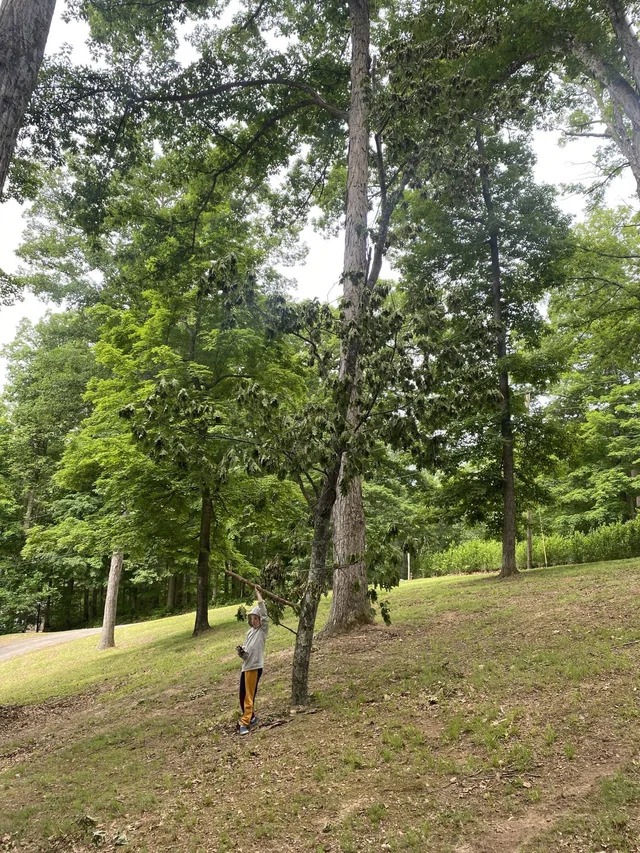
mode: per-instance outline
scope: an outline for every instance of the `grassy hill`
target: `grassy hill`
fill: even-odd
[[[197,640],[191,639],[192,616],[182,616],[118,629],[116,651],[97,653],[95,636],[0,663],[0,850],[49,851],[129,850],[204,853],[258,850],[276,853],[360,853],[364,851],[427,851],[431,853],[549,853],[553,851],[640,851],[640,560],[531,571],[505,583],[485,576],[439,578],[408,583],[391,593],[393,623],[317,644],[310,679],[315,693],[311,712],[287,708],[293,635],[273,626],[257,709],[264,725],[245,739],[234,734],[238,664],[233,648],[243,635],[233,607],[211,611],[212,632]]]

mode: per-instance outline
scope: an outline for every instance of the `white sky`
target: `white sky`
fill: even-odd
[[[283,270],[288,277],[296,279],[298,283],[297,294],[300,298],[317,297],[322,300],[338,299],[343,247],[341,239],[324,240],[309,228],[302,234],[310,249],[304,265]],[[556,185],[587,180],[594,177],[592,155],[596,145],[594,140],[580,140],[561,149],[557,144],[558,132],[538,132],[533,139],[538,161],[534,174],[538,181]],[[17,271],[19,261],[14,253],[20,242],[24,225],[21,206],[13,200],[0,204],[0,268],[10,273]],[[26,295],[23,301],[9,307],[0,307],[0,347],[12,340],[19,322],[25,317],[35,321],[45,313],[47,305],[32,295]],[[88,62],[90,57],[84,42],[84,29],[76,23],[66,24],[61,19],[63,4],[59,1],[47,46],[47,53],[55,52],[65,42],[73,43],[74,57],[80,62]],[[608,202],[612,205],[636,200],[634,183],[628,175],[618,178],[608,194]],[[559,202],[561,209],[580,217],[584,200],[579,196],[560,197]],[[4,380],[4,360],[0,358],[0,387]]]

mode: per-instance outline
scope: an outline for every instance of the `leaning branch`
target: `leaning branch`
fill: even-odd
[[[291,608],[295,611],[299,610],[297,605],[265,589],[259,585],[236,573],[229,569],[224,569],[225,573],[231,577],[252,588],[259,591],[262,595]]]
[[[281,86],[294,90],[301,91],[309,95],[314,104],[324,109],[333,115],[345,121],[348,121],[348,113],[328,101],[309,84],[284,77],[260,78],[231,81],[191,92],[175,93],[161,93],[153,95],[142,94],[132,99],[136,102],[143,103],[185,103],[208,98],[238,89],[259,88],[271,85]]]

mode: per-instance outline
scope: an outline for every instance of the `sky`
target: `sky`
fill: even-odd
[[[286,276],[297,280],[296,297],[335,301],[340,295],[339,281],[342,264],[343,247],[341,237],[324,240],[309,227],[302,233],[309,250],[304,265],[283,269]],[[562,148],[558,146],[559,133],[554,131],[535,133],[533,144],[538,160],[535,170],[536,181],[559,186],[563,183],[586,181],[595,176],[592,159],[596,144],[593,140],[580,140]],[[0,268],[11,274],[18,270],[19,260],[15,254],[24,228],[23,209],[14,199],[0,204]],[[8,307],[0,307],[0,348],[11,341],[21,320],[25,317],[35,322],[46,313],[47,304],[27,293],[22,301]],[[76,23],[65,23],[62,19],[63,4],[59,1],[47,44],[47,54],[55,52],[65,42],[72,44],[74,58],[80,62],[90,62],[90,55],[84,43],[85,31]],[[637,201],[634,182],[628,175],[618,179],[609,191],[607,202],[612,205]],[[574,194],[559,197],[559,206],[566,212],[580,218],[584,204],[582,197]],[[0,357],[0,388],[4,381],[5,360]]]

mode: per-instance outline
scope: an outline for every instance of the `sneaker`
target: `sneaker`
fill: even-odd
[[[244,725],[240,725],[238,728],[238,733],[241,735],[245,735],[249,733],[249,727],[248,727]]]
[[[256,715],[253,715],[250,721],[249,728],[251,729],[258,725],[258,719]]]

